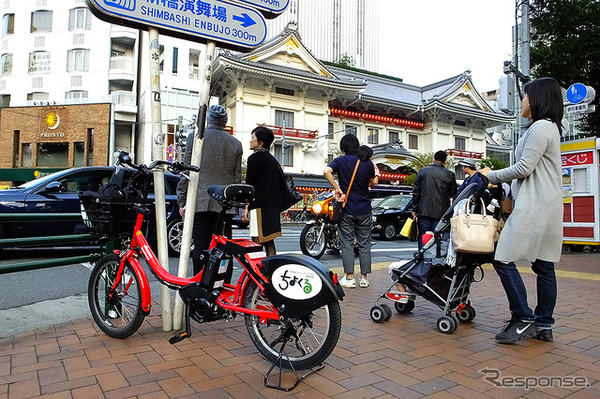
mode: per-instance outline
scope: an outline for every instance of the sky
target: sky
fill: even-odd
[[[471,76],[477,92],[491,91],[499,87],[498,80],[503,74],[503,62],[512,59],[512,28],[514,24],[515,0],[380,0],[380,50],[379,69],[380,73],[402,78],[404,83],[422,86],[461,74],[467,70],[471,70]]]

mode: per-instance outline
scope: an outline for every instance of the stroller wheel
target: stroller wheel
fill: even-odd
[[[456,316],[458,320],[462,323],[469,323],[474,319],[476,315],[476,311],[475,310],[472,306],[467,304],[468,305],[460,306],[456,313]]]
[[[457,328],[458,324],[457,320],[453,317],[449,316],[441,316],[437,321],[436,327],[438,331],[447,334],[452,334]]]
[[[394,304],[396,311],[400,314],[405,314],[409,313],[414,309],[415,305],[414,300],[410,300],[406,303],[395,302]]]
[[[371,308],[370,312],[370,316],[373,321],[377,323],[383,323],[386,319],[387,314],[383,307],[381,306],[376,305]]]
[[[384,310],[385,314],[385,316],[384,321],[388,321],[391,319],[392,315],[392,311],[390,307],[386,304],[381,304],[380,307]]]

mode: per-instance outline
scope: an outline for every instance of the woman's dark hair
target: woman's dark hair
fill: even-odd
[[[564,111],[561,87],[555,79],[548,77],[544,77],[529,82],[523,87],[524,93],[528,95],[532,118],[533,122],[543,119],[548,119],[555,123],[559,129],[559,133],[562,137],[562,122]]]
[[[270,147],[274,140],[274,135],[271,129],[268,128],[263,126],[259,126],[252,130],[252,132],[256,137],[258,142],[263,142],[262,147],[268,150],[270,149]]]
[[[346,134],[341,138],[340,143],[340,150],[346,155],[352,154],[356,153],[356,152],[360,145],[358,140],[357,137],[351,134]]]
[[[361,145],[357,148],[356,154],[360,160],[364,162],[368,160],[373,156],[373,152],[372,148],[366,145]]]

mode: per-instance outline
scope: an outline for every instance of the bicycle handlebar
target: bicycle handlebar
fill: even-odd
[[[166,165],[168,170],[174,173],[180,173],[186,170],[190,171],[199,172],[200,168],[194,165],[189,165],[179,161],[171,162],[159,160],[153,162],[148,166],[142,164],[138,165],[134,164],[132,160],[127,152],[121,151],[118,156],[118,164],[126,165],[140,172],[145,174],[149,174],[152,170],[161,165]]]

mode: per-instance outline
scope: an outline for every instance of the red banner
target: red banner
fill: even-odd
[[[562,167],[566,167],[579,165],[592,164],[593,162],[593,151],[588,152],[571,154],[561,156],[562,160]]]

